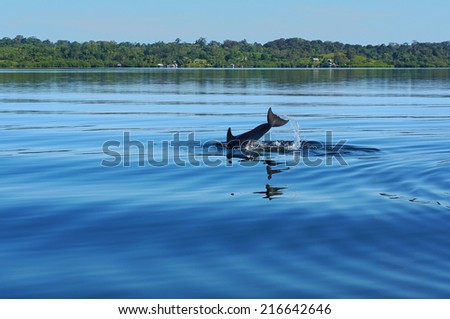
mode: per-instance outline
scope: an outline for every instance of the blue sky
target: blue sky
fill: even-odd
[[[19,35],[30,36],[55,41],[60,39],[73,41],[108,40],[138,42],[173,41],[177,38],[187,42],[192,42],[201,37],[211,40],[222,41],[227,39],[261,43],[280,38],[300,37],[309,40],[325,40],[356,44],[377,44],[395,42],[402,43],[415,41],[424,42],[440,42],[450,40],[450,0],[409,1],[389,0],[363,1],[349,0],[332,1],[328,0],[227,0],[223,1],[205,0],[130,0],[126,1],[112,0],[79,0],[75,1],[55,0],[1,0],[0,38]]]

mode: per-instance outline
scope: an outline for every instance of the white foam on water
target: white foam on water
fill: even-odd
[[[294,135],[294,141],[291,147],[290,146],[290,150],[299,150],[301,146],[300,127],[298,123],[298,122],[291,118],[289,118],[289,121],[292,127]]]

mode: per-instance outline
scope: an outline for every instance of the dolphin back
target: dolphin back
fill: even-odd
[[[284,125],[289,122],[289,120],[285,120],[281,118],[277,115],[272,112],[271,108],[269,108],[267,115],[267,120],[268,124],[272,127],[279,127]]]
[[[232,134],[231,129],[232,128],[228,128],[227,135],[227,143],[236,139],[234,135]]]

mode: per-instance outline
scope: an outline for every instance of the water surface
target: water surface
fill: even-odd
[[[450,298],[450,292],[450,95],[449,69],[407,70],[193,70],[108,69],[104,70],[0,70],[0,261],[0,296],[6,298],[332,298]],[[229,157],[219,150],[198,148],[193,145],[224,141],[229,126],[237,135],[262,123],[269,106],[299,126],[301,139],[319,145],[345,144],[342,163],[322,149],[312,149],[307,152],[263,152],[259,158]],[[169,143],[167,164],[153,166],[149,159],[163,159],[164,142],[172,143],[177,133],[181,141],[188,141],[192,132],[195,140],[180,149],[179,157]],[[272,130],[266,141],[294,141],[294,128],[290,124]],[[109,148],[121,154],[121,164],[109,167],[102,164],[115,158],[102,152],[106,141],[119,141],[122,146]],[[124,133],[134,142],[128,156],[124,156]],[[139,143],[143,145],[143,154],[139,157]]]

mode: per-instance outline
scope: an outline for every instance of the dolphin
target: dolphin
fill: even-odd
[[[267,123],[262,124],[249,131],[239,135],[235,136],[231,133],[231,128],[228,128],[227,135],[227,148],[233,148],[238,146],[241,147],[246,145],[250,141],[259,139],[265,134],[273,127],[279,127],[284,125],[289,122],[289,120],[285,120],[281,118],[277,115],[272,112],[270,107],[267,114]]]

